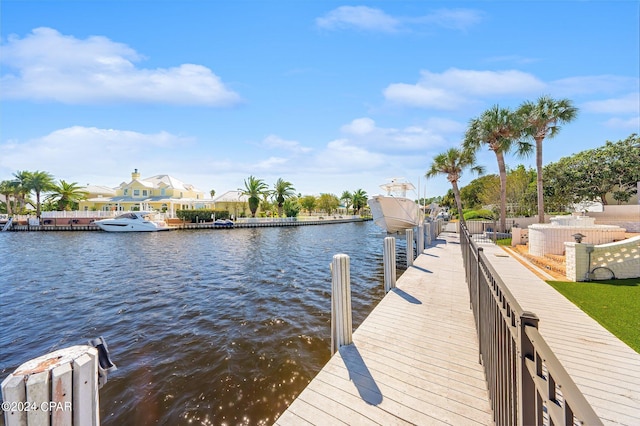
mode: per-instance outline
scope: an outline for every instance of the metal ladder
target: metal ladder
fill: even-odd
[[[13,217],[10,217],[8,221],[3,227],[1,231],[3,231],[1,232],[7,231],[11,228],[13,220]]]

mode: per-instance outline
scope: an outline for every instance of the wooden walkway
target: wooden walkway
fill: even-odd
[[[524,310],[532,311],[540,318],[539,331],[602,421],[606,424],[635,426],[640,425],[640,354],[634,351],[537,276],[532,271],[517,260],[508,255],[498,246],[481,244],[489,261]]]
[[[397,282],[397,287],[388,294],[354,333],[352,345],[341,348],[277,421],[275,425],[353,425],[362,424],[399,425],[412,424],[493,425],[493,419],[483,369],[478,362],[478,345],[457,235],[452,234],[438,240],[438,244],[425,250]]]

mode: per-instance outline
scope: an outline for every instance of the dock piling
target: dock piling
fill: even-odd
[[[417,251],[417,255],[419,256],[423,252],[425,248],[425,243],[424,245],[425,239],[425,229],[423,224],[422,224],[418,226]]]
[[[384,270],[384,286],[385,294],[389,292],[393,288],[395,288],[396,284],[396,242],[394,237],[385,237],[384,242],[383,258]]]
[[[99,404],[100,372],[106,383],[106,370],[101,371],[99,356],[99,349],[88,345],[79,345],[58,350],[23,363],[1,383],[5,425],[9,426],[18,425],[38,426],[43,425],[83,425],[96,426],[100,425]],[[100,338],[103,344],[105,339]],[[114,365],[109,369],[115,369]]]
[[[408,229],[404,232],[406,232],[406,243],[407,247],[406,251],[407,261],[407,267],[409,267],[413,265],[414,255],[414,233],[413,229]]]
[[[348,255],[344,254],[335,254],[331,263],[332,283],[331,306],[331,354],[333,355],[342,346],[348,345],[352,343],[352,312],[350,282],[350,259]]]

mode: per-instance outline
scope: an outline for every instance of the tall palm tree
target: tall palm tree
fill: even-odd
[[[6,180],[1,182],[0,183],[0,193],[4,196],[6,204],[7,214],[12,215],[11,203],[10,199],[13,194],[14,190],[14,184],[10,181]]]
[[[58,184],[54,184],[48,197],[47,200],[57,202],[57,210],[70,210],[78,202],[83,199],[85,199],[88,193],[80,186],[76,182],[68,183],[61,179]]]
[[[244,181],[245,189],[240,188],[239,191],[242,191],[242,195],[245,195],[249,197],[248,202],[251,213],[254,218],[260,202],[260,198],[268,191],[268,187],[263,180],[256,178],[251,175]]]
[[[476,164],[475,151],[468,149],[460,149],[453,147],[445,152],[435,156],[429,169],[424,176],[428,179],[436,176],[442,174],[447,176],[447,180],[451,183],[454,196],[461,223],[466,224],[464,219],[462,205],[458,183],[463,171],[468,168],[480,175],[484,172],[484,168]]]
[[[30,177],[31,172],[27,171],[18,171],[13,174],[14,178],[13,182],[14,190],[14,197],[16,204],[16,210],[21,211],[25,209],[27,198],[30,192],[30,190],[27,183]]]
[[[44,192],[50,191],[55,185],[53,176],[50,173],[42,171],[35,171],[30,174],[26,182],[26,185],[29,190],[35,192],[36,196],[36,217],[40,219],[41,209],[41,193]]]
[[[294,196],[295,196],[295,189],[291,183],[280,178],[279,178],[274,185],[274,190],[272,191],[272,195],[274,199],[277,204],[278,214],[279,217],[282,217],[283,211],[283,207],[285,200]]]
[[[571,122],[577,117],[578,109],[574,107],[572,101],[568,99],[555,100],[548,96],[541,96],[535,103],[530,101],[524,102],[516,112],[522,116],[524,123],[524,130],[526,135],[534,139],[536,148],[537,188],[538,222],[544,224],[543,170],[542,164],[543,162],[543,140],[546,138],[552,139],[560,130],[560,124]]]
[[[496,156],[498,165],[500,181],[500,231],[505,233],[506,227],[506,168],[504,156],[515,148],[517,156],[525,156],[531,153],[533,145],[521,139],[523,135],[523,126],[520,115],[513,112],[507,108],[501,108],[497,104],[476,118],[471,120],[463,142],[463,149],[476,152],[485,144]]]
[[[340,198],[340,202],[341,200],[345,205],[348,214],[349,207],[352,205],[352,198],[353,196],[350,191],[349,191],[344,190]]]
[[[351,199],[354,211],[354,214],[359,214],[361,209],[366,206],[368,197],[367,192],[361,189],[357,189],[352,195],[352,199]]]

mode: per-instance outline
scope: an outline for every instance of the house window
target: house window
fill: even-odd
[[[148,191],[147,190],[143,190],[142,193],[143,196],[147,196],[148,195]]]
[[[140,190],[138,189],[134,189],[133,191],[133,195],[134,197],[139,196],[140,196]]]
[[[162,188],[161,191],[161,195],[163,196],[167,195],[166,194],[165,188]]]
[[[126,197],[128,194],[128,189],[124,189],[124,193],[123,193]]]

